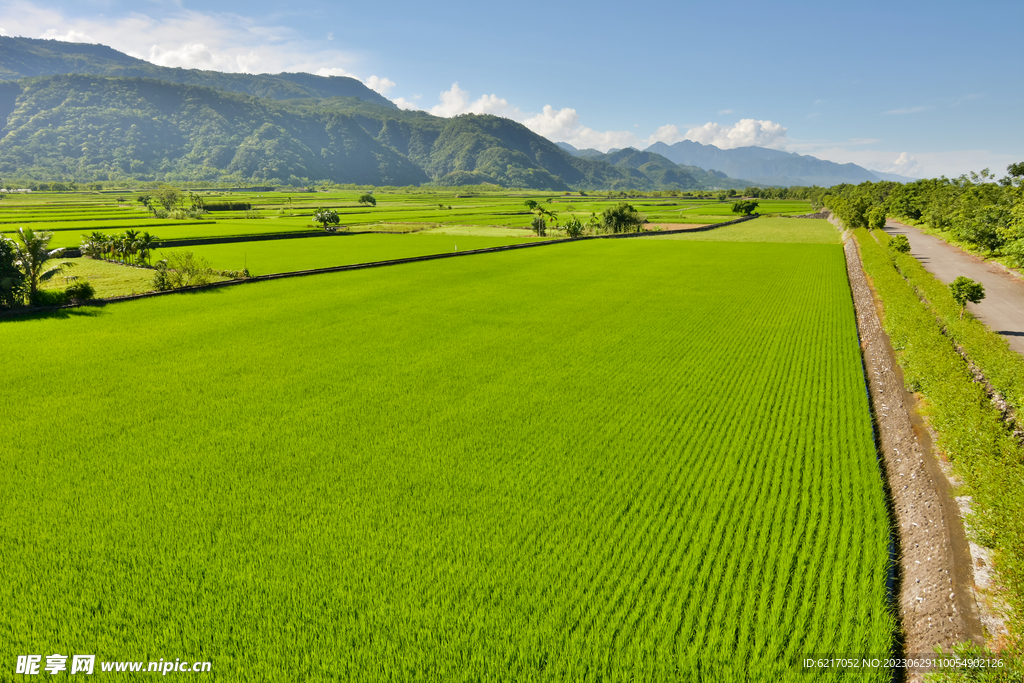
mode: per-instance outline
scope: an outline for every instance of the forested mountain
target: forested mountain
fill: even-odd
[[[353,98],[300,98],[282,101],[148,79],[69,74],[0,82],[0,116],[5,123],[0,138],[0,176],[39,180],[108,181],[112,180],[223,181],[300,185],[318,181],[381,185],[413,185],[430,182],[446,185],[493,183],[505,186],[557,190],[580,189],[690,189],[739,186],[736,182],[699,171],[697,177],[654,154],[636,164],[631,159],[636,150],[623,150],[621,158],[578,158],[514,121],[485,114],[445,118],[373,104]]]
[[[139,78],[123,79],[74,74],[26,79],[20,82],[0,84],[0,115],[7,115],[0,141],[0,175],[38,179],[107,180],[134,178],[142,180],[182,180],[254,179],[299,184],[311,179],[331,179],[336,182],[387,185],[419,184],[429,179],[422,169],[394,149],[375,140],[353,118],[328,109],[307,113],[287,110],[273,100]]]
[[[0,36],[0,80],[17,80],[28,77],[79,73],[117,77],[141,77],[188,85],[196,85],[272,99],[352,97],[387,107],[398,108],[392,102],[354,78],[333,76],[326,77],[303,73],[260,74],[226,73],[212,71],[163,67],[135,58],[106,46],[95,44],[70,43],[61,41]]]
[[[512,120],[486,115],[465,115],[447,118],[401,109],[353,79],[316,77],[308,74],[248,75],[159,67],[104,46],[0,37],[0,175],[7,181],[194,181],[305,185],[320,181],[374,185],[414,185],[429,183],[453,186],[484,183],[552,190],[680,190],[743,187],[743,182],[694,167],[680,167],[660,155],[629,149],[610,156],[588,149],[579,157]]]
[[[816,185],[825,187],[843,183],[875,182],[880,179],[868,170],[851,163],[841,164],[812,157],[754,146],[729,149],[721,149],[715,146],[684,140],[671,145],[660,142],[656,142],[645,150],[659,154],[678,164],[696,166],[704,169],[720,171],[730,177],[748,179],[752,184],[766,186]]]

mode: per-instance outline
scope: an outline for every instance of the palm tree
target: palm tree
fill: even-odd
[[[130,257],[135,255],[138,249],[139,231],[130,229],[125,232],[123,240],[124,244],[125,262],[127,263],[131,260]]]
[[[139,263],[145,262],[150,263],[151,252],[155,249],[159,238],[148,233],[144,232],[136,241]]]
[[[61,256],[65,250],[64,248],[49,250],[49,243],[53,234],[49,232],[37,232],[23,227],[18,230],[19,243],[15,243],[17,259],[15,263],[25,274],[29,282],[29,303],[36,301],[39,283],[47,281],[62,271],[73,264],[66,262],[61,263],[47,269],[45,267],[46,262]]]

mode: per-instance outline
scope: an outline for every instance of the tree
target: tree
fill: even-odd
[[[626,202],[621,202],[617,206],[608,208],[603,211],[601,217],[603,226],[608,232],[613,233],[639,232],[645,219],[636,209]]]
[[[376,200],[372,193],[365,193],[359,197],[358,201],[360,204],[376,206]]]
[[[156,248],[159,238],[145,231],[136,241],[136,247],[138,255],[138,263],[142,262],[151,263],[151,253]]]
[[[152,206],[153,198],[147,194],[143,194],[136,198],[137,202],[142,204],[148,209],[152,211],[156,216],[156,209]]]
[[[964,276],[959,276],[949,285],[953,297],[961,307],[960,317],[962,320],[967,302],[977,304],[985,298],[985,293],[983,285]]]
[[[891,238],[888,244],[890,250],[896,253],[901,253],[905,254],[910,252],[911,247],[908,238],[904,235],[896,235]]]
[[[211,280],[213,272],[206,260],[197,256],[192,252],[171,252],[166,259],[163,259],[157,263],[154,283],[155,288],[160,291],[208,284]]]
[[[24,274],[29,286],[29,303],[34,303],[37,299],[39,283],[47,281],[73,264],[64,262],[46,269],[46,262],[59,257],[65,252],[64,248],[49,250],[49,243],[53,234],[49,232],[38,232],[22,227],[18,232],[19,244],[15,242],[16,257],[15,264]]]
[[[528,209],[528,210],[532,212],[538,207],[538,203],[535,200],[529,199],[524,202],[524,204]]]
[[[322,224],[323,228],[329,231],[328,225],[340,225],[340,218],[336,210],[321,207],[317,209],[313,216],[314,221]]]
[[[531,223],[531,229],[539,236],[546,236],[546,223],[543,216],[539,215],[534,217]]]
[[[574,216],[568,220],[565,226],[567,236],[573,239],[580,237],[583,233],[584,229],[584,224],[576,217]]]
[[[21,303],[24,296],[24,282],[25,276],[16,264],[17,260],[17,249],[15,243],[10,239],[0,236],[0,308],[11,308]]]
[[[747,216],[751,215],[753,211],[757,208],[760,202],[749,200],[740,200],[732,204],[732,212],[737,213],[741,213]]]
[[[867,225],[869,229],[882,229],[885,227],[886,219],[886,210],[881,206],[875,206],[867,212]]]
[[[167,210],[170,211],[177,203],[181,197],[181,192],[175,187],[168,185],[164,185],[157,189],[155,193],[155,200]]]

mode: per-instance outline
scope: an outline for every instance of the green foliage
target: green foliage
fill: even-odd
[[[95,289],[88,279],[81,279],[67,286],[63,292],[68,300],[79,302],[89,300],[95,298]]]
[[[8,309],[19,305],[24,301],[25,291],[25,274],[18,266],[18,249],[13,240],[0,236],[0,309]]]
[[[209,212],[232,211],[243,211],[250,210],[252,206],[251,202],[237,201],[211,201],[204,204],[205,211]]]
[[[744,215],[751,215],[758,206],[759,202],[748,200],[740,200],[732,204],[731,211],[735,213],[740,213]]]
[[[642,228],[645,219],[632,205],[622,201],[617,206],[608,208],[603,211],[601,217],[602,225],[607,232],[614,233],[639,232]]]
[[[604,240],[228,288],[198,295],[158,297],[81,314],[0,326],[0,344],[61,363],[10,363],[0,384],[0,402],[18,407],[21,419],[0,421],[4,501],[2,633],[19,633],[21,652],[46,652],[74,624],[75,638],[119,648],[213,660],[217,677],[232,681],[351,680],[639,681],[793,679],[791,634],[799,633],[800,652],[891,652],[896,625],[886,598],[889,529],[842,253],[837,245],[674,243],[639,240]],[[52,429],[53,414],[74,429]],[[888,681],[888,671],[856,680]]]
[[[888,248],[895,253],[909,254],[911,247],[908,238],[904,235],[896,235],[891,237],[888,243]]]
[[[160,187],[155,191],[154,196],[155,201],[159,203],[165,210],[170,211],[175,208],[178,202],[182,198],[182,193],[177,188],[169,185],[165,185]]]
[[[912,256],[897,254],[895,260],[867,232],[856,231],[864,266],[885,306],[884,324],[900,361],[907,385],[926,395],[930,425],[936,430],[938,448],[953,462],[956,474],[964,479],[976,506],[970,522],[985,542],[997,550],[1000,580],[1004,583],[1013,614],[1020,615],[1024,606],[1024,520],[1019,513],[1024,506],[1024,449],[1003,424],[1001,412],[988,400],[983,384],[976,382],[972,370],[949,341],[957,343],[990,381],[1016,407],[1024,405],[1024,358],[1010,350],[1006,343],[976,320],[960,320],[961,307],[953,298],[951,290],[928,273]]]
[[[574,216],[567,221],[564,227],[567,237],[574,239],[583,235],[585,228],[584,224],[578,218]]]
[[[546,236],[546,231],[547,227],[545,219],[541,214],[532,219],[530,227],[533,232],[538,236]]]
[[[365,205],[369,205],[376,206],[377,201],[372,193],[363,193],[359,198],[359,203]]]
[[[324,229],[327,230],[329,225],[335,226],[340,224],[340,218],[337,210],[320,207],[313,213],[313,220],[321,224]]]
[[[15,258],[14,265],[21,270],[28,285],[28,299],[30,304],[35,304],[39,290],[39,284],[52,278],[69,266],[66,261],[55,265],[47,266],[48,262],[61,256],[66,249],[62,248],[50,250],[49,245],[53,233],[43,231],[37,232],[31,229],[19,228],[18,233],[18,241],[14,242]]]
[[[976,304],[985,298],[984,285],[964,276],[958,276],[949,286],[953,298],[961,307],[961,318],[968,302]]]
[[[166,258],[160,260],[156,265],[153,283],[156,290],[164,291],[186,287],[209,284],[214,273],[206,260],[190,251],[186,252],[175,251],[169,253]]]
[[[883,206],[874,206],[866,213],[867,228],[880,230],[884,228],[886,223],[886,212]]]

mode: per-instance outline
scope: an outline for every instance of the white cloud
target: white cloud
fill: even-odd
[[[458,82],[454,82],[450,89],[439,94],[440,103],[429,109],[430,113],[442,117],[451,117],[466,113],[483,114],[490,114],[522,121],[524,114],[518,108],[510,104],[506,99],[498,97],[496,94],[484,95],[477,99],[471,101],[469,92],[459,87]]]
[[[61,41],[79,43],[91,43],[95,42],[90,36],[83,32],[75,30],[70,30],[64,33],[59,33],[57,29],[50,28],[40,36],[40,38]]]
[[[366,86],[384,96],[385,96],[395,87],[396,83],[388,78],[381,78],[375,75],[372,75],[364,81]]]
[[[572,108],[555,109],[549,105],[544,105],[542,112],[521,120],[522,123],[536,133],[554,141],[564,141],[580,149],[592,148],[605,151],[612,147],[621,148],[642,145],[642,140],[631,131],[598,131],[581,124],[576,110]]]
[[[671,124],[660,126],[648,140],[648,146],[659,141],[670,145],[685,139],[685,134],[681,133],[677,125]]]
[[[334,39],[334,35],[333,31],[329,31],[326,37],[327,41],[333,41]]]
[[[308,36],[294,29],[262,22],[245,15],[221,12],[198,12],[170,3],[157,9],[171,8],[169,14],[159,17],[136,11],[123,15],[94,14],[84,17],[72,17],[60,10],[25,0],[0,0],[0,13],[5,19],[5,29],[16,35],[102,44],[163,66],[255,73],[276,73],[284,71],[300,71],[316,73],[323,69],[344,71],[344,75],[352,75],[339,65],[350,65],[356,61],[353,56],[339,49],[310,50]]]
[[[730,114],[734,113],[734,109],[725,109],[723,110],[719,110],[718,113],[720,115]]]
[[[742,119],[734,125],[728,126],[710,122],[698,127],[690,128],[684,138],[700,143],[714,145],[722,149],[729,149],[746,146],[757,146],[778,149],[784,149],[786,145],[786,138],[787,128],[771,121],[750,119]]]
[[[888,167],[879,168],[878,170],[885,173],[892,173],[906,176],[917,177],[924,172],[924,168],[917,159],[906,152],[902,152]]]
[[[390,100],[400,108],[407,110],[419,110],[420,108],[417,103],[409,100],[403,97],[398,97]],[[413,100],[421,99],[419,95],[413,97]]]
[[[354,77],[355,75],[345,69],[338,67],[322,67],[315,72],[315,75],[322,76]]]

